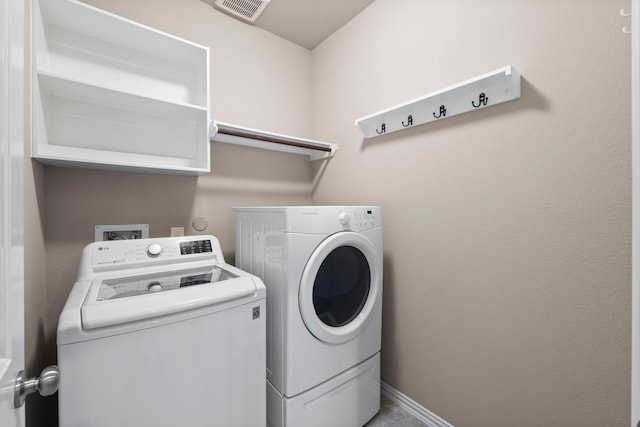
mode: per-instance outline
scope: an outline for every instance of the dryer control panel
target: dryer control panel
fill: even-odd
[[[361,232],[382,227],[381,207],[377,206],[286,206],[284,207],[242,207],[234,208],[239,221],[249,224],[253,221],[260,221],[272,228],[285,230],[290,233],[327,234],[343,231]]]
[[[355,231],[362,231],[374,228],[380,226],[379,209],[356,207],[347,207],[336,215],[339,222],[345,229]]]

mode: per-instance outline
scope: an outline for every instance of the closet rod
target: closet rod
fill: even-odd
[[[298,138],[291,138],[262,132],[251,129],[244,128],[240,128],[217,122],[216,125],[218,134],[226,135],[250,139],[284,145],[308,149],[331,153],[334,149],[331,144]]]

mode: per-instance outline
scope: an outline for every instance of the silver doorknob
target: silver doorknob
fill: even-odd
[[[59,368],[55,365],[50,365],[42,370],[40,377],[27,378],[24,370],[19,372],[16,381],[14,388],[14,407],[17,408],[22,407],[27,395],[38,391],[41,396],[48,396],[53,394],[58,390],[60,377]]]

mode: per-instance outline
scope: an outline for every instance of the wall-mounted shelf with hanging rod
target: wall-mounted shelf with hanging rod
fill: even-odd
[[[337,149],[337,144],[330,143],[308,139],[289,136],[215,121],[211,121],[210,138],[211,141],[240,145],[270,150],[304,155],[308,155],[311,161],[332,157]]]
[[[365,138],[374,137],[435,121],[520,98],[521,94],[520,74],[510,65],[462,82],[438,91],[356,120],[356,125],[361,131]]]

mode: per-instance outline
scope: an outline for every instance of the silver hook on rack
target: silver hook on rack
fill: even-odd
[[[632,12],[628,12],[623,9],[620,9],[619,14],[623,17],[630,17],[632,14]],[[622,28],[622,32],[626,34],[631,34],[631,30],[625,26]]]

